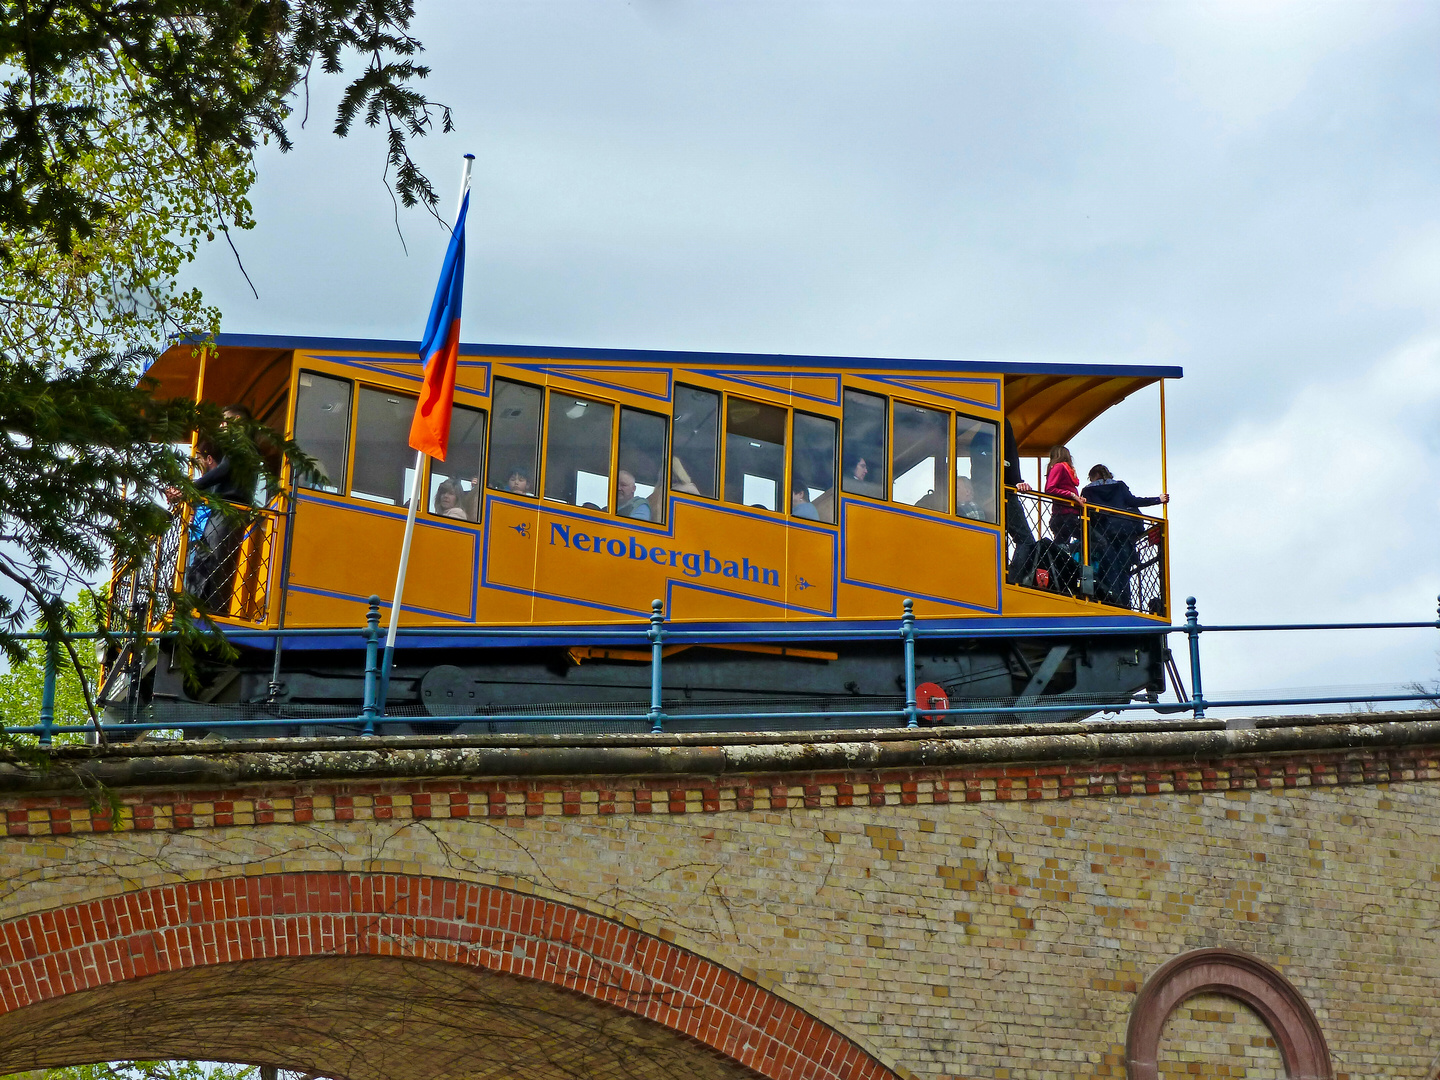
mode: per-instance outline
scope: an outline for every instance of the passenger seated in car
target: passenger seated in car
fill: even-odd
[[[884,495],[880,482],[868,478],[872,471],[869,463],[864,456],[856,456],[845,464],[845,478],[842,486],[845,492],[883,499]]]
[[[809,499],[808,486],[802,481],[797,480],[792,485],[792,516],[807,520],[820,521],[819,512]]]
[[[948,507],[948,493],[931,489],[913,504],[918,508],[944,512]]]
[[[434,501],[433,512],[441,516],[463,520],[467,520],[468,516],[465,510],[460,504],[460,494],[454,481],[446,480],[438,486]]]
[[[532,495],[533,492],[529,475],[525,470],[517,468],[511,471],[507,479],[506,487],[509,492],[516,494]]]
[[[618,471],[616,492],[617,502],[616,512],[619,516],[646,521],[651,520],[651,507],[644,497],[637,497],[635,476],[628,471],[623,469]]]
[[[1053,539],[1072,548],[1077,546],[1081,535],[1080,508],[1083,504],[1079,490],[1078,475],[1074,468],[1071,453],[1063,444],[1051,447],[1045,485],[1045,493],[1057,497],[1050,505],[1050,527]]]
[[[974,490],[972,482],[968,477],[957,477],[957,511],[960,516],[975,520],[983,520],[983,514],[974,499]]]
[[[680,456],[672,456],[672,464],[671,487],[673,491],[689,494],[701,494],[699,487],[695,483]]]

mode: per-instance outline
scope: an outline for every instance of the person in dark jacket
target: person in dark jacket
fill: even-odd
[[[1134,513],[1145,507],[1169,503],[1169,494],[1153,497],[1138,497],[1103,464],[1095,464],[1088,473],[1089,482],[1081,492],[1090,522],[1090,562],[1095,568],[1097,597],[1103,601],[1127,608],[1132,607],[1130,580],[1136,561],[1136,544],[1145,531],[1143,520],[1128,515],[1109,512],[1103,508]]]
[[[197,457],[208,459],[211,464],[193,484],[197,489],[229,502],[249,503],[251,494],[243,491],[235,475],[231,457],[225,454],[215,461],[216,450],[207,447],[202,450],[197,450]]]
[[[244,523],[202,504],[196,508],[192,524],[190,565],[185,578],[185,585],[208,609],[219,614],[227,614],[246,530]],[[208,441],[197,446],[196,457],[203,471],[193,484],[197,490],[223,501],[248,507],[255,500],[257,481],[254,469],[237,466],[234,458]],[[253,422],[249,410],[241,405],[229,405],[223,411],[225,426],[235,422]]]
[[[1034,489],[1022,478],[1017,441],[1008,417],[1004,422],[1004,452],[1005,524],[1008,537],[1014,542],[1015,550],[1008,568],[1007,579],[1010,583],[1022,583],[1033,569],[1030,565],[1036,541],[1027,519],[1022,503],[1015,492],[1027,493]]]
[[[222,614],[226,613],[239,554],[235,527],[218,511],[203,503],[194,508],[189,531],[188,567],[185,576],[185,588],[210,610]],[[200,443],[196,449],[195,457],[203,472],[194,485],[201,491],[227,501],[239,501],[241,497],[235,487],[229,459],[208,443]]]

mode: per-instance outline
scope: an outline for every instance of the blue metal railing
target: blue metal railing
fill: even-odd
[[[552,630],[532,628],[467,628],[445,631],[446,637],[552,639],[574,645],[590,642],[648,641],[651,649],[649,710],[644,713],[573,712],[438,718],[523,722],[570,721],[646,722],[652,733],[662,733],[667,716],[662,703],[664,645],[667,640],[693,643],[795,640],[893,640],[897,635],[902,643],[905,700],[902,708],[857,710],[685,713],[686,724],[815,720],[901,721],[908,729],[953,718],[1012,716],[1019,719],[1087,709],[1115,713],[1134,711],[1190,712],[1194,720],[1204,719],[1208,708],[1264,708],[1362,703],[1440,702],[1440,694],[1417,689],[1412,693],[1207,699],[1202,689],[1201,634],[1268,631],[1440,629],[1440,604],[1435,621],[1201,625],[1195,598],[1188,597],[1184,624],[1023,628],[944,629],[949,638],[1127,637],[1184,634],[1187,640],[1192,688],[1188,696],[1172,668],[1176,704],[1166,706],[1152,700],[1115,703],[1069,698],[1062,703],[984,704],[939,708],[918,706],[916,679],[916,643],[927,631],[914,615],[913,600],[905,599],[898,629],[848,630],[822,626],[784,627],[750,631],[667,628],[661,600],[654,601],[647,626]],[[41,746],[51,745],[55,734],[202,729],[208,731],[296,725],[346,727],[371,737],[386,716],[386,702],[380,700],[380,599],[371,596],[362,636],[365,655],[363,702],[358,716],[304,717],[271,715],[238,719],[160,719],[121,723],[55,724],[55,695],[61,640],[115,639],[115,635],[98,632],[66,634],[43,631],[17,635],[17,639],[43,642],[45,663],[38,723],[5,726],[5,734],[36,736]],[[344,630],[308,629],[228,630],[229,640],[335,637]],[[412,637],[434,634],[434,629],[413,628],[400,633]],[[148,632],[134,637],[149,640],[174,636],[169,632]]]

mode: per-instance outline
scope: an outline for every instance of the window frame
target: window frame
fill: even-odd
[[[885,500],[893,505],[945,516],[955,516],[955,441],[956,433],[955,410],[924,402],[890,397],[888,463],[890,472],[885,485],[888,493]],[[946,509],[942,511],[915,504],[901,502],[894,498],[894,486],[896,481],[894,456],[895,452],[896,410],[901,405],[937,413],[946,420],[945,452],[948,460],[946,470],[948,488]]]
[[[792,425],[794,409],[789,405],[778,405],[768,401],[743,395],[735,395],[727,391],[722,394],[720,425],[721,443],[717,457],[718,485],[718,501],[721,505],[735,507],[748,512],[760,512],[773,515],[782,522],[788,520],[789,492],[784,490],[790,483],[791,462],[790,458],[793,441]],[[775,409],[782,413],[782,436],[787,440],[780,445],[781,469],[776,496],[777,508],[772,510],[753,506],[742,501],[732,502],[727,496],[729,456],[729,410],[731,401],[739,401],[766,408]]]
[[[972,524],[1000,528],[1005,494],[1003,489],[1004,413],[995,418],[952,410],[953,416],[951,423],[951,452],[953,456],[951,468],[951,484],[952,492],[950,516]],[[992,438],[992,492],[994,496],[994,520],[966,517],[960,513],[958,494],[958,469],[960,457],[956,443],[959,435],[959,422],[962,418],[974,423],[990,425]]]
[[[673,399],[670,414],[623,403],[618,401],[613,403],[615,408],[612,442],[611,497],[608,510],[602,511],[615,520],[663,527],[668,523],[670,516],[669,500],[671,493],[672,468],[670,459],[673,452]],[[665,443],[662,454],[663,483],[655,485],[655,490],[662,492],[661,517],[659,521],[625,517],[619,514],[618,479],[622,466],[620,460],[624,413],[627,411],[660,419],[664,425]]]
[[[354,472],[358,454],[358,416],[361,390],[370,390],[376,392],[414,398],[418,405],[419,394],[405,388],[357,379],[354,383],[355,389],[352,402],[351,434],[349,439],[350,459],[347,471],[347,486],[344,494],[346,498],[364,505],[375,506],[389,506],[402,510],[407,510],[407,504],[403,496],[403,471],[402,476],[402,499],[395,504],[353,495]],[[428,464],[415,479],[412,498],[422,490],[422,476],[428,475]]]
[[[536,459],[532,476],[532,491],[519,497],[535,499],[537,505],[542,502],[545,458],[545,424],[549,389],[548,385],[538,385],[505,376],[495,375],[490,381],[489,410],[484,454],[486,469],[483,486],[484,490],[507,496],[517,495],[504,486],[498,487],[492,485],[489,470],[494,458],[490,453],[495,427],[496,399],[498,395],[498,385],[502,382],[540,391],[540,402],[536,424]]]
[[[840,414],[840,463],[838,485],[841,496],[868,499],[880,502],[891,502],[888,497],[891,481],[889,476],[893,437],[892,397],[888,394],[880,393],[859,387],[845,385],[841,387]],[[880,493],[876,495],[870,495],[863,492],[853,491],[846,487],[847,476],[845,460],[845,405],[846,395],[851,393],[878,399],[882,403],[880,412],[885,428],[882,434],[883,442],[879,457],[883,471],[879,481],[870,481],[868,477],[873,475],[873,470],[867,468],[867,479],[864,483],[876,482]]]
[[[799,521],[836,527],[839,515],[840,482],[842,469],[841,456],[841,439],[842,417],[828,415],[810,410],[791,407],[787,410],[790,414],[789,426],[790,444],[787,450],[787,468],[785,504],[785,517],[787,521]],[[793,511],[793,498],[795,454],[798,442],[795,430],[796,421],[801,415],[829,422],[833,427],[832,454],[832,470],[834,485],[831,490],[832,497],[831,508],[832,520],[797,518]]]
[[[537,471],[537,498],[540,505],[551,504],[591,513],[601,513],[614,517],[615,495],[618,466],[618,428],[621,405],[618,401],[597,396],[587,391],[578,393],[567,389],[548,386],[543,388],[541,407],[541,437],[539,447],[540,467]],[[562,396],[610,409],[609,475],[607,479],[607,507],[601,511],[589,510],[580,503],[569,503],[545,494],[549,476],[549,432],[552,397],[558,392]]]
[[[713,396],[717,405],[712,429],[715,439],[714,496],[675,490],[672,458],[676,455],[675,414],[678,393],[673,392],[665,410],[627,403],[622,395],[611,397],[590,392],[496,375],[481,405],[455,404],[451,407],[479,412],[485,428],[480,461],[482,479],[477,497],[477,521],[462,524],[483,524],[488,493],[511,494],[490,484],[496,396],[501,382],[540,392],[533,494],[537,504],[553,502],[542,495],[549,470],[547,424],[553,394],[572,396],[611,408],[609,501],[603,511],[588,510],[582,505],[555,503],[572,511],[596,514],[618,521],[666,529],[671,524],[670,500],[676,493],[751,512],[755,507],[727,499],[727,478],[730,462],[728,422],[733,403],[742,402],[785,413],[778,509],[761,511],[781,521],[838,527],[841,498],[859,498],[994,528],[1001,525],[1003,494],[1001,465],[1003,418],[951,408],[843,383],[835,414],[688,382],[675,382],[674,387]],[[908,406],[927,410],[946,417],[948,465],[947,509],[942,511],[894,500],[896,409]],[[658,419],[665,425],[663,522],[619,517],[618,487],[621,464],[621,430],[626,410]],[[795,475],[796,421],[802,415],[834,423],[835,521],[794,518],[791,486]],[[848,393],[883,402],[884,477],[878,496],[845,489],[845,404]],[[413,398],[415,393],[406,387],[317,368],[296,366],[287,404],[288,427],[294,439],[299,419],[300,378],[310,375],[350,386],[342,478],[332,478],[339,491],[308,487],[304,489],[349,502],[372,503],[351,493],[358,456],[357,434],[362,390]],[[994,522],[961,515],[958,489],[960,455],[957,444],[962,422],[988,426],[992,439],[990,483],[995,497]],[[423,471],[424,512],[429,519],[461,522],[430,511],[430,493],[436,461],[429,459]]]
[[[538,462],[534,478],[535,492],[523,498],[535,498],[538,507],[550,506],[589,515],[599,515],[614,521],[664,528],[670,517],[669,508],[671,473],[668,462],[674,451],[674,396],[665,411],[627,403],[622,396],[612,397],[596,393],[590,388],[575,390],[563,385],[540,385],[497,375],[493,381],[523,386],[540,391],[537,452]],[[610,409],[609,485],[606,508],[598,510],[548,497],[544,494],[549,472],[550,457],[549,422],[552,399],[556,394],[589,402]],[[665,429],[664,521],[648,521],[637,518],[625,518],[618,514],[618,475],[621,468],[621,427],[626,410],[661,420]],[[494,430],[495,397],[493,383],[488,409],[479,409],[487,418],[484,458],[485,473],[482,485],[483,490],[504,496],[514,494],[490,484],[489,467],[492,460],[490,448]],[[687,386],[691,389],[715,395],[718,399],[717,428],[722,421],[726,402],[725,393],[697,386]],[[723,475],[724,449],[723,440],[716,450],[717,481]],[[713,501],[722,501],[718,494]]]
[[[335,491],[329,491],[322,487],[296,481],[293,486],[298,490],[314,491],[320,494],[348,499],[354,447],[354,437],[360,381],[353,378],[316,369],[297,366],[289,411],[289,437],[297,442],[300,378],[309,375],[347,383],[350,387],[347,423],[340,480]],[[333,483],[336,479],[328,477]]]
[[[484,519],[486,479],[488,461],[490,408],[461,404],[452,401],[452,409],[466,409],[480,413],[483,418],[484,436],[481,443],[480,480],[476,493],[476,520],[449,518],[430,509],[432,480],[437,460],[427,455],[424,473],[424,484],[425,500],[421,510],[430,517],[438,521],[446,521],[459,524],[480,525]],[[446,461],[437,463],[443,466],[447,465]]]
[[[712,494],[678,492],[674,487],[673,461],[667,472],[667,499],[670,493],[704,499],[720,504],[724,503],[723,490],[725,459],[724,421],[726,413],[728,395],[726,391],[685,383],[676,382],[671,395],[669,421],[669,454],[676,455],[674,436],[674,413],[679,390],[684,389],[714,396],[717,400],[714,427],[714,466],[711,479]]]

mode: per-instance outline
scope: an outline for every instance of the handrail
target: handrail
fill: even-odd
[[[1097,512],[1133,517],[1160,524],[1166,520],[1163,516],[1155,516],[1136,511],[1125,510],[1083,500],[1083,499],[1049,493],[1032,486],[1029,491],[1020,491],[1012,486],[1005,486],[1004,491],[1008,494],[1014,494],[1024,497],[1056,503],[1063,503],[1074,507],[1078,510],[1092,509]]]
[[[833,719],[892,720],[911,728],[949,718],[1042,715],[1088,708],[1105,712],[1147,711],[1189,711],[1195,720],[1204,719],[1207,708],[1257,708],[1371,702],[1440,701],[1440,692],[1385,694],[1240,698],[1219,701],[1203,696],[1199,640],[1203,633],[1377,629],[1440,629],[1440,609],[1434,621],[1270,624],[1200,624],[1194,596],[1188,598],[1185,624],[1021,629],[999,628],[954,629],[929,627],[913,615],[913,600],[905,599],[900,623],[855,631],[824,630],[824,636],[867,640],[900,640],[902,646],[905,702],[901,708],[837,711],[685,713],[685,722],[716,722]],[[998,637],[1121,636],[1187,634],[1193,688],[1188,699],[1176,680],[1176,703],[1088,701],[1078,697],[1049,703],[963,705],[943,708],[920,708],[917,704],[915,643],[929,632],[964,638]],[[51,745],[54,735],[112,731],[241,729],[302,724],[315,727],[360,727],[363,735],[374,735],[385,718],[385,702],[379,699],[378,656],[380,599],[371,596],[364,628],[295,629],[229,632],[230,638],[259,637],[359,636],[365,646],[364,699],[360,712],[354,717],[260,717],[220,720],[158,720],[119,724],[55,725],[54,694],[61,640],[115,640],[123,636],[102,632],[61,633],[46,631],[14,635],[18,639],[46,642],[42,700],[38,724],[5,726],[5,734],[37,735],[41,745]],[[662,733],[667,716],[662,703],[664,641],[679,642],[694,637],[720,639],[730,643],[763,640],[782,634],[787,639],[822,636],[799,629],[704,631],[691,633],[666,625],[662,601],[656,600],[646,624],[549,633],[570,642],[630,637],[651,643],[650,708],[645,713],[536,713],[475,717],[488,722],[601,721],[650,723],[652,733]],[[175,630],[135,634],[144,639],[173,637]],[[472,636],[495,635],[495,629],[467,628]],[[415,633],[434,635],[435,629],[415,629]],[[533,639],[536,630],[515,630]]]
[[[1398,621],[1390,622],[1234,624],[1167,624],[1135,623],[1121,626],[1003,627],[944,628],[945,633],[966,639],[1120,636],[1206,632],[1416,629],[1440,628],[1440,621]],[[600,627],[552,628],[494,627],[401,627],[400,637],[486,638],[491,637],[552,638],[575,642],[613,640],[620,636],[648,642],[648,621],[643,625],[606,624]],[[711,638],[728,642],[763,641],[776,636],[840,640],[860,640],[892,633],[878,628],[809,628],[778,622],[773,629],[750,630],[686,630],[684,623],[666,623],[666,641],[676,642],[689,638]],[[363,636],[363,628],[314,628],[256,629],[217,627],[227,640],[258,639],[268,644],[277,636],[282,638]],[[168,640],[180,635],[172,629],[132,633],[96,631],[61,634],[59,640]],[[45,641],[50,635],[42,631],[10,634],[12,641]],[[924,621],[916,617],[917,630],[925,627]]]
[[[1032,487],[1030,491],[1020,491],[1013,487],[1004,487],[1007,496],[1012,494],[1024,499],[1031,499],[1073,507],[1077,513],[1102,513],[1109,515],[1129,517],[1151,524],[1168,524],[1166,517],[1112,507],[1075,498],[1044,492]]]

